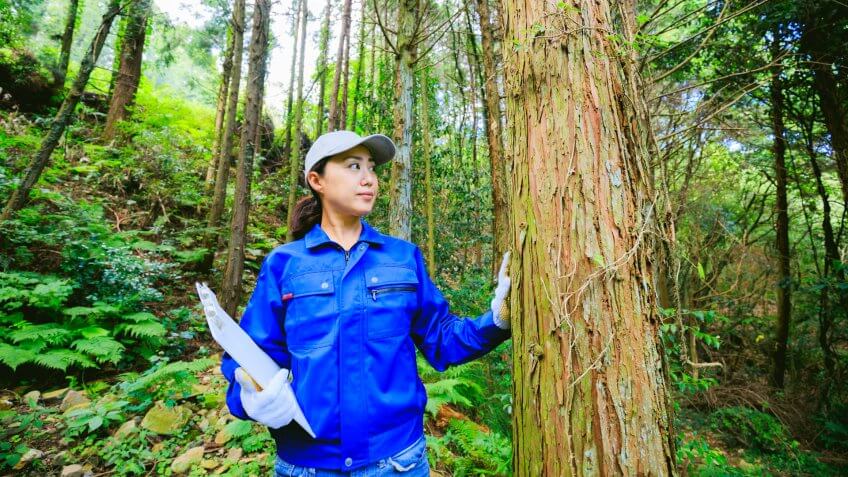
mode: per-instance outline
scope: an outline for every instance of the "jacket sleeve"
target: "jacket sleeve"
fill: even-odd
[[[430,278],[420,249],[416,246],[415,251],[416,273],[419,281],[418,296],[419,308],[412,321],[411,335],[415,344],[432,366],[439,371],[443,371],[449,367],[471,361],[482,356],[510,337],[510,331],[499,328],[493,321],[492,310],[487,311],[475,319],[461,318],[450,313],[449,305],[442,294]]]
[[[275,262],[279,262],[279,257],[272,254],[265,259],[261,267],[253,293],[241,318],[239,324],[256,343],[264,351],[280,366],[284,368],[291,368],[291,356],[288,351],[284,327],[284,321],[285,311],[278,282],[280,271]],[[234,371],[240,365],[226,353],[223,353],[221,369],[223,374],[229,382],[226,397],[226,402],[231,413],[235,416],[242,419],[251,419],[244,410],[240,397],[241,388],[234,378]]]

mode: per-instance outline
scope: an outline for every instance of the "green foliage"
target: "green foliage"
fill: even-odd
[[[159,459],[168,458],[167,450],[154,453],[149,446],[150,432],[144,429],[138,429],[137,431],[121,439],[109,438],[101,441],[102,446],[100,450],[100,454],[107,464],[114,469],[115,475],[123,476],[130,475],[146,475],[149,465]]]
[[[94,404],[80,408],[71,410],[64,415],[66,427],[66,432],[68,436],[75,437],[85,434],[90,434],[95,432],[102,428],[106,430],[112,423],[122,422],[124,419],[123,411],[129,403],[128,401],[112,400],[103,398],[99,400]]]
[[[512,475],[512,445],[509,439],[499,434],[486,429],[473,422],[456,419],[452,419],[444,436],[437,438],[428,438],[428,445],[439,463],[444,464],[454,477],[492,475],[499,476]]]
[[[762,470],[756,473],[747,473],[731,465],[728,461],[727,457],[721,451],[710,446],[708,442],[702,437],[697,437],[686,442],[678,443],[677,450],[677,460],[680,466],[686,469],[687,474],[698,477],[739,476],[756,475],[761,475]],[[682,436],[678,436],[678,441],[682,440]]]
[[[829,413],[829,417],[819,417],[816,419],[823,429],[822,433],[818,436],[818,440],[825,446],[825,448],[844,451],[848,450],[848,405],[839,405]]]
[[[684,352],[685,338],[688,333],[694,336],[696,345],[700,343],[715,349],[720,349],[720,336],[712,334],[703,330],[713,324],[728,320],[714,311],[692,310],[684,310],[681,314],[681,320],[692,317],[681,327],[675,319],[677,314],[674,308],[660,310],[665,322],[660,327],[661,337],[669,364],[669,371],[671,382],[681,392],[689,395],[704,391],[718,383],[717,379],[702,371],[696,378],[691,372],[691,366],[687,363],[688,357]]]
[[[107,363],[118,364],[125,356],[126,344],[141,342],[154,343],[159,341],[166,332],[155,316],[148,313],[135,313],[123,316],[120,309],[102,302],[96,302],[91,306],[64,307],[71,298],[75,288],[70,280],[29,272],[0,272],[0,320],[5,326],[0,329],[0,361],[15,370],[20,364],[31,363],[47,368],[65,371],[71,368],[88,368]]]
[[[712,426],[729,437],[730,444],[755,449],[765,453],[792,452],[798,448],[798,442],[790,439],[789,435],[784,426],[772,415],[745,407],[731,407],[718,410],[712,416]]]
[[[133,405],[134,409],[144,409],[157,400],[163,400],[167,403],[173,403],[177,399],[188,396],[192,394],[192,386],[198,383],[195,374],[216,364],[212,359],[203,358],[192,361],[177,361],[170,364],[166,358],[158,356],[152,356],[153,365],[141,374],[132,372],[121,375],[122,382],[117,385],[121,391],[140,404]]]
[[[434,417],[442,405],[451,404],[471,409],[475,404],[483,400],[483,390],[479,382],[479,372],[482,365],[476,362],[472,362],[461,366],[452,367],[442,373],[434,371],[419,354],[417,360],[418,370],[428,395],[428,401],[426,405],[426,412]]]

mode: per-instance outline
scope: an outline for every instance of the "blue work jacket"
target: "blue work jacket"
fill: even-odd
[[[448,303],[429,277],[420,249],[412,243],[379,233],[363,220],[360,238],[347,252],[316,225],[301,239],[276,247],[263,261],[254,291],[239,324],[281,367],[292,369],[294,394],[317,437],[313,439],[296,422],[270,431],[276,442],[279,457],[295,465],[327,469],[352,470],[386,458],[411,445],[423,435],[423,416],[427,395],[416,370],[416,346],[431,365],[439,371],[478,358],[508,338],[511,333],[494,325],[491,310],[475,319],[462,319],[450,313]],[[226,401],[233,416],[248,420],[240,399],[240,387],[233,377],[238,364],[225,353],[222,365],[223,374],[230,382]]]

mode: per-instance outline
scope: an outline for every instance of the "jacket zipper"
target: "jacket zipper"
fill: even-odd
[[[375,301],[377,300],[377,295],[388,292],[412,292],[416,291],[416,287],[412,286],[396,286],[394,287],[387,287],[376,289],[371,290],[372,299]]]

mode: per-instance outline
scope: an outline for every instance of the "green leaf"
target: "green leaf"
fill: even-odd
[[[110,362],[115,363],[119,362],[125,349],[124,345],[107,336],[98,336],[88,339],[80,339],[73,342],[71,346],[75,349],[79,351],[95,357],[96,360],[101,363],[106,362]]]
[[[137,338],[158,338],[164,336],[167,331],[163,325],[154,321],[146,321],[132,324],[121,324],[116,327],[116,333],[122,333]]]
[[[66,371],[68,367],[77,366],[84,368],[92,368],[97,366],[94,362],[83,354],[69,349],[54,349],[45,353],[39,354],[34,357],[33,362],[42,366],[48,368]]]
[[[78,306],[79,307],[74,307],[63,310],[63,313],[73,318],[95,314],[94,315],[100,314],[97,308]]]
[[[103,418],[100,416],[95,415],[89,420],[88,421],[89,432],[92,432],[100,427],[103,423]]]
[[[147,312],[137,312],[124,316],[125,319],[136,322],[151,321],[158,321],[157,317],[151,313]]]
[[[252,433],[252,425],[251,421],[240,420],[236,420],[228,423],[224,428],[224,432],[234,438],[242,437]]]
[[[705,272],[703,267],[701,263],[699,262],[698,261],[697,268],[698,275],[701,280],[701,281],[705,281]]]
[[[40,341],[52,344],[63,344],[68,336],[70,332],[66,329],[53,324],[47,324],[26,326],[25,328],[11,332],[8,336],[13,342],[18,343],[22,341]]]
[[[109,331],[103,328],[93,325],[82,328],[78,330],[81,335],[85,338],[88,339],[105,336],[109,336]]]
[[[36,355],[36,353],[20,347],[16,347],[5,343],[0,343],[0,362],[7,365],[14,371],[20,365],[27,362],[33,362]]]

